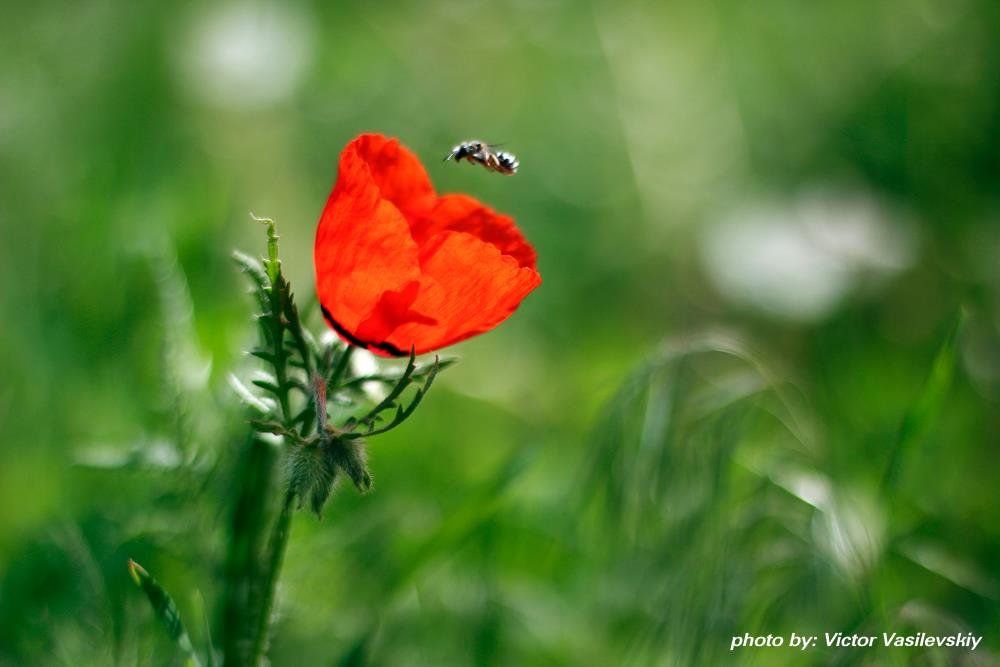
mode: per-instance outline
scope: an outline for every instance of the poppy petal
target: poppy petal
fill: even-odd
[[[362,134],[349,144],[344,153],[346,157],[349,152],[370,171],[371,179],[381,192],[381,196],[393,204],[405,214],[420,211],[434,204],[435,194],[431,181],[419,159],[396,139],[390,139],[378,134]]]
[[[373,134],[363,134],[347,145],[342,153],[337,180],[318,224],[314,254],[318,297],[327,321],[344,339],[380,354],[399,355],[428,352],[487,331],[505,320],[541,281],[535,268],[536,254],[508,216],[501,215],[466,195],[436,196],[426,172],[416,157],[396,140]]]
[[[350,331],[356,331],[359,324],[371,315],[375,306],[386,292],[398,291],[419,278],[418,248],[412,239],[407,221],[396,207],[382,196],[382,192],[371,177],[371,172],[353,151],[345,150],[340,167],[340,176],[324,210],[318,226],[314,250],[318,297],[337,324]]]
[[[419,293],[420,283],[416,281],[411,281],[401,290],[384,292],[375,305],[371,314],[357,326],[356,335],[359,339],[370,341],[386,340],[401,326],[412,322],[424,325],[433,326],[438,324],[436,319],[422,314],[411,308]]]
[[[522,267],[535,267],[536,255],[533,249],[525,240],[510,217],[499,214],[471,197],[460,194],[450,194],[439,197],[430,211],[413,224],[413,236],[419,245],[433,235],[445,230],[467,232],[495,246],[504,254],[514,257]]]
[[[520,267],[513,257],[503,255],[495,246],[467,233],[449,231],[435,236],[421,250],[421,289],[412,306],[415,311],[434,314],[436,322],[433,326],[414,322],[401,326],[387,340],[403,350],[414,344],[418,352],[450,345],[491,329],[510,316],[527,294],[541,283],[540,275],[531,267]]]

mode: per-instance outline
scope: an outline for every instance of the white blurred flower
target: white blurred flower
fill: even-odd
[[[328,328],[324,328],[319,337],[320,346],[324,349],[331,346],[336,342],[340,340],[338,336],[334,332],[334,331]]]
[[[256,109],[270,107],[289,97],[299,87],[314,56],[315,32],[308,17],[299,8],[283,4],[247,1],[200,8],[189,20],[172,46],[174,59],[183,84],[196,99],[209,105],[233,109]]]
[[[838,197],[825,194],[814,194],[803,198],[796,203],[795,212],[807,232],[816,243],[852,271],[868,271],[894,273],[906,269],[913,261],[916,248],[915,239],[901,223],[890,220],[884,211],[873,199],[857,195]]]
[[[788,201],[752,205],[739,209],[718,223],[706,227],[699,240],[702,261],[712,282],[722,295],[732,302],[750,307],[777,318],[807,322],[821,320],[834,310],[850,293],[867,282],[862,278],[881,279],[905,269],[912,263],[916,247],[915,240],[907,227],[891,219],[872,199],[858,195],[838,196],[828,193],[816,193]]]
[[[359,376],[372,375],[378,373],[379,367],[377,360],[373,354],[367,350],[360,348],[356,348],[353,352],[350,362],[352,371],[354,375]]]
[[[354,376],[358,377],[374,375],[379,373],[380,367],[376,357],[370,352],[364,349],[359,348],[355,348],[350,359],[351,369]],[[366,393],[370,400],[377,401],[384,399],[387,394],[387,389],[382,383],[374,381],[370,381],[362,383],[362,389]]]

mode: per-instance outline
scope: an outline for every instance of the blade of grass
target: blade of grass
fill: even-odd
[[[175,603],[169,594],[163,588],[146,570],[133,560],[129,560],[128,565],[131,576],[135,582],[145,593],[156,615],[173,641],[187,655],[187,664],[200,667],[200,663]]]
[[[198,589],[196,599],[201,612],[206,649],[207,667],[219,667],[211,629],[211,621],[209,617],[209,609],[203,594]]]
[[[887,462],[882,481],[881,487],[883,494],[889,493],[898,482],[904,458],[925,436],[939,415],[947,396],[954,372],[957,354],[957,344],[966,319],[965,311],[962,311],[938,351],[932,364],[929,375],[919,393],[905,413]]]

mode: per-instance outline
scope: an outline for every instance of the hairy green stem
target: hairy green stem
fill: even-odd
[[[273,366],[275,373],[276,384],[280,392],[278,397],[282,412],[282,417],[286,425],[291,425],[292,415],[290,409],[288,397],[288,387],[286,363],[287,359],[287,353],[284,346],[284,325],[282,316],[284,292],[281,282],[283,278],[279,272],[277,276],[277,281],[271,285],[270,292],[272,312],[272,333],[274,349],[274,359]]]
[[[294,507],[295,495],[292,491],[287,491],[282,508],[273,528],[268,546],[267,568],[264,574],[264,583],[251,655],[250,665],[256,667],[264,657],[268,649],[271,625],[271,618],[279,574],[282,566],[288,541],[290,524]]]

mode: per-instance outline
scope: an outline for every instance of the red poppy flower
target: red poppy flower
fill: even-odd
[[[535,251],[524,239],[510,217],[498,213],[464,194],[437,195],[419,159],[396,140],[376,134],[362,134],[349,143],[341,154],[338,177],[318,224],[314,252],[318,297],[326,320],[345,340],[379,354],[400,356],[431,351],[488,331],[510,316],[527,294],[540,284]]]

